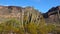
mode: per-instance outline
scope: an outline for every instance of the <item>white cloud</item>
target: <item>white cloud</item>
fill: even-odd
[[[6,6],[10,6],[8,5],[3,5]]]
[[[8,5],[0,4],[2,6],[10,6]]]

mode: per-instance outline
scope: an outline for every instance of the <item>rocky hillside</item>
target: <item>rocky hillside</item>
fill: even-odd
[[[50,23],[56,23],[54,22],[59,23],[60,17],[60,6],[55,7],[51,8],[48,12],[43,14],[43,15],[37,10],[32,7],[28,6],[29,7],[25,7],[11,6],[0,6],[0,33],[7,34],[18,34],[16,33],[21,34],[48,34],[52,33],[50,34],[56,33],[60,33],[60,29],[59,31],[60,27],[60,23],[57,28],[56,25]],[[43,19],[45,18],[45,20]],[[46,20],[46,24],[45,22]],[[44,18],[43,17],[44,15]],[[12,18],[14,19],[11,19]],[[9,19],[9,20],[8,21],[8,19]],[[5,20],[6,20],[6,21],[5,22]],[[1,21],[2,21],[2,22],[1,23]],[[49,24],[48,25],[48,23],[49,23]]]
[[[40,12],[32,7],[28,6],[29,7],[25,7],[23,8],[24,7],[12,6],[0,6],[0,21],[2,21],[9,18],[16,18],[20,20],[20,21],[26,17],[28,17],[25,19],[30,19],[32,21],[37,21],[38,23],[38,19],[39,21],[41,16],[42,16]]]
[[[52,23],[51,22],[53,23],[56,22],[56,23],[60,21],[60,6],[56,6],[58,7],[52,7],[52,8],[47,11],[49,12],[44,13],[43,15],[45,18],[47,23],[48,22]]]
[[[2,21],[9,18],[15,18],[20,20],[21,21],[23,19],[25,19],[33,21],[37,21],[37,23],[39,19],[40,20],[42,16],[40,12],[32,7],[28,6],[29,7],[24,7],[12,6],[0,6],[0,21]],[[43,15],[45,19],[46,22],[49,23],[59,22],[60,18],[60,6],[56,6],[58,7],[52,7],[52,8],[48,10],[49,11],[43,14]],[[28,18],[25,18],[26,17]]]
[[[19,16],[20,12],[21,14],[22,8],[21,7],[11,6],[0,6],[0,17],[8,18],[12,17],[16,17]]]

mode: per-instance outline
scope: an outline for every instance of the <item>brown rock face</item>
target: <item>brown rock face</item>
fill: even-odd
[[[12,6],[0,6],[0,21],[4,18],[6,21],[6,18],[16,18],[20,20],[21,22],[22,20],[22,19],[31,21],[38,22],[40,21],[40,17],[42,17],[41,13],[37,10],[32,7],[28,6],[29,7],[26,7],[22,8],[24,7]]]
[[[43,16],[47,16],[47,18],[49,21],[50,22],[59,22],[60,20],[60,6],[56,6],[58,7],[53,7],[46,13],[44,14],[48,14]]]
[[[5,18],[12,17],[16,17],[21,13],[22,9],[21,7],[13,6],[0,6],[0,17],[5,17],[3,18],[7,17]]]
[[[8,14],[9,13],[16,13],[21,12],[22,7],[21,9],[21,7],[11,6],[0,6],[0,13],[1,11],[3,15],[4,12]]]
[[[19,20],[22,18],[22,10],[23,8],[22,7],[14,6],[0,6],[0,22],[7,20],[11,18],[15,18]]]

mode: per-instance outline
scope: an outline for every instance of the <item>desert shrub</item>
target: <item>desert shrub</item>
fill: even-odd
[[[28,24],[27,27],[27,32],[31,34],[37,34],[37,27],[35,23],[32,22]]]
[[[54,31],[56,27],[54,26],[56,25],[50,24],[47,25],[48,32],[50,32]]]
[[[20,22],[18,20],[14,19],[9,19],[11,20],[8,20],[3,23],[1,23],[0,27],[0,31],[6,32],[4,31],[13,32],[18,33],[16,32],[23,34],[24,34],[24,32],[22,28],[20,26]]]

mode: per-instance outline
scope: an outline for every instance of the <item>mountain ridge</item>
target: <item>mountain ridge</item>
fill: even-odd
[[[52,23],[55,22],[59,22],[60,20],[60,6],[55,6],[57,7],[53,7],[50,9],[45,13],[43,15],[46,20],[46,23],[48,21]]]
[[[21,20],[22,20],[22,18],[28,17],[25,19],[33,21],[37,21],[38,23],[38,19],[39,21],[42,16],[42,14],[37,10],[32,7],[29,6],[24,8],[24,7],[11,6],[0,6],[0,18],[7,18],[7,19],[10,18],[15,18]],[[0,19],[0,20],[1,20],[2,19]]]

